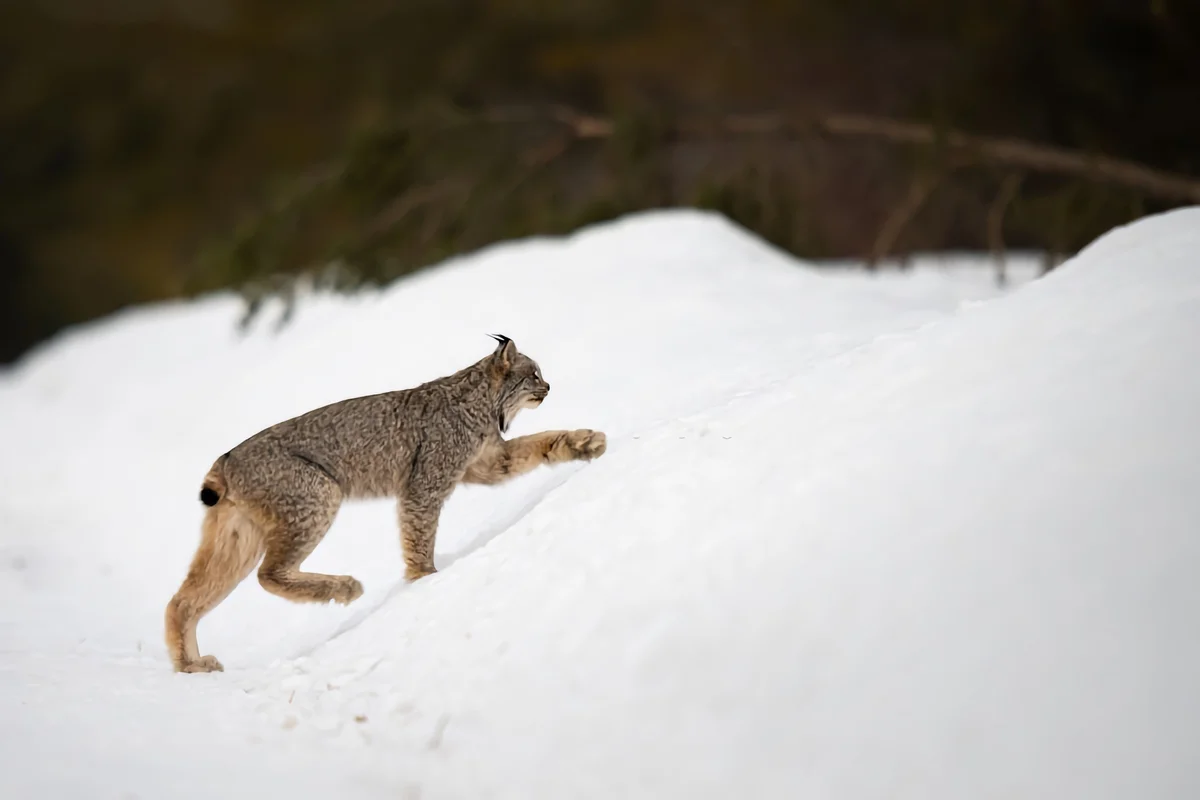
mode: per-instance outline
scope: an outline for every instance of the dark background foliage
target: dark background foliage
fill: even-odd
[[[950,165],[937,148],[908,148],[818,134],[680,135],[679,119],[763,112],[874,114],[1133,160],[1184,176],[1200,177],[1200,3],[1182,0],[360,0],[0,0],[0,360],[11,360],[56,329],[134,303],[237,285],[249,293],[286,290],[288,276],[314,270],[338,287],[381,281],[500,238],[562,231],[638,209],[685,205],[716,209],[802,257],[862,257],[877,243],[881,227],[922,176],[938,176],[937,188],[903,228],[893,251],[986,248],[988,212],[1010,171],[1000,164]],[[1181,202],[1077,177],[1025,173],[1002,223],[1006,246],[1069,253],[1113,225]],[[553,115],[558,104],[612,123],[603,136],[584,135]]]

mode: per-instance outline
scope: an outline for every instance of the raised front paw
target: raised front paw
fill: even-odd
[[[606,435],[602,432],[585,429],[568,432],[566,439],[566,445],[573,459],[589,461],[602,455],[606,450]]]

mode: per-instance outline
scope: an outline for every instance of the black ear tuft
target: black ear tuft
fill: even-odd
[[[509,338],[505,336],[497,334],[488,334],[499,343],[492,356],[493,360],[506,370],[511,367],[512,363],[517,356],[517,349],[515,343]]]

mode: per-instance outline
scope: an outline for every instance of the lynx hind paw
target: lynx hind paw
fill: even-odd
[[[220,672],[224,671],[223,665],[213,656],[207,655],[199,658],[195,661],[185,664],[180,667],[179,671],[185,673],[197,673]]]
[[[352,577],[345,577],[338,588],[333,595],[332,599],[341,604],[348,605],[363,595],[364,590],[360,581]]]
[[[591,460],[604,454],[607,445],[606,435],[602,432],[585,429],[570,432],[567,438],[567,444],[573,456],[580,460]]]

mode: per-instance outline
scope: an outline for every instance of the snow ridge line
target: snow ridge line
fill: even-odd
[[[968,301],[952,313],[911,326],[879,334],[834,353],[809,359],[797,365],[797,371],[766,380],[751,387],[726,394],[723,398],[708,403],[672,419],[659,421],[630,435],[614,439],[610,437],[609,452],[619,448],[627,438],[642,441],[654,438],[657,433],[669,430],[677,423],[703,417],[715,411],[730,408],[774,393],[829,368],[838,366],[888,344],[914,338],[922,332],[953,321],[964,311],[971,310],[995,300]]]

